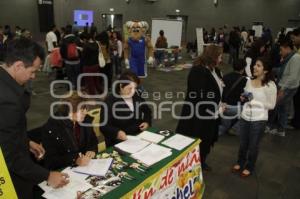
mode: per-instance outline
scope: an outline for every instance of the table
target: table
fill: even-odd
[[[186,199],[190,198],[194,199],[202,198],[204,191],[204,186],[200,161],[199,145],[201,141],[197,138],[192,144],[181,151],[178,151],[172,148],[172,155],[150,167],[146,174],[142,174],[132,170],[128,170],[128,173],[136,179],[134,180],[126,180],[118,187],[104,195],[102,198],[111,199],[121,198],[124,199],[145,199],[152,198],[159,199],[157,198],[168,199],[166,198],[175,199],[183,198]],[[128,156],[122,156],[123,160],[127,162],[133,162],[136,161]],[[107,151],[112,151],[112,149],[107,149]]]

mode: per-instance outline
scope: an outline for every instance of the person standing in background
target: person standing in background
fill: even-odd
[[[160,30],[159,33],[160,36],[157,39],[155,45],[155,58],[157,62],[157,64],[160,68],[163,65],[164,55],[165,50],[168,46],[167,39],[164,35],[164,31],[162,30]]]
[[[291,122],[292,126],[297,129],[300,129],[300,89],[299,86],[296,95],[294,97],[294,117]],[[292,37],[293,43],[296,48],[298,54],[300,55],[300,27],[299,27],[293,31]]]
[[[112,33],[105,31],[103,31],[95,37],[97,39],[95,39],[98,43],[101,48],[100,49],[102,53],[105,60],[105,66],[102,68],[100,68],[100,73],[102,73],[107,76],[108,82],[108,88],[111,89],[112,83],[112,79],[113,71],[111,62],[110,51],[110,34]],[[101,84],[105,86],[103,82],[102,80]]]
[[[80,43],[79,38],[72,34],[72,27],[71,25],[67,25],[65,34],[66,34],[63,39],[62,42],[60,50],[61,57],[62,57],[64,61],[64,65],[66,68],[66,74],[68,78],[68,80],[72,83],[72,87],[74,87],[70,89],[76,89],[77,87],[77,79],[80,73],[80,60],[79,45]]]
[[[82,53],[82,64],[83,68],[82,69],[83,73],[89,73],[97,75],[100,71],[98,56],[99,56],[99,46],[95,40],[94,41],[94,36],[90,34],[87,34],[86,37],[87,41],[84,45]],[[85,76],[83,79],[84,86],[86,90],[89,95],[101,94],[102,93],[104,89],[102,84],[101,83],[101,77],[97,76]]]
[[[234,64],[237,60],[239,57],[239,51],[241,42],[241,38],[239,32],[238,27],[233,27],[233,30],[230,32],[229,37],[229,53],[230,55],[229,60],[229,64]]]
[[[111,39],[111,46],[112,56],[112,60],[114,67],[114,71],[117,78],[121,73],[121,65],[123,49],[122,41],[121,36],[119,32],[112,32]]]
[[[225,75],[223,78],[225,86],[224,88],[224,92],[222,97],[222,101],[226,107],[226,108],[223,114],[224,116],[228,116],[231,118],[221,118],[221,124],[219,127],[219,135],[221,135],[227,133],[229,134],[228,130],[237,122],[237,117],[231,117],[234,116],[238,116],[238,110],[240,110],[240,97],[244,90],[245,84],[246,86],[247,79],[244,75],[246,63],[247,62],[243,59],[238,59],[234,65],[233,66],[234,71],[230,73]]]
[[[265,43],[262,39],[255,41],[245,55],[245,59],[247,63],[246,69],[245,70],[246,74],[248,77],[252,77],[253,75],[253,66],[255,65],[256,61],[257,58],[262,56],[265,52],[266,48],[265,47],[266,44]]]
[[[294,51],[294,47],[292,41],[287,38],[280,43],[280,54],[282,58],[281,65],[278,74],[278,87],[279,87],[278,91],[277,102],[273,117],[270,118],[270,133],[276,135],[285,136],[288,125],[288,115],[291,105],[293,101],[293,98],[296,94],[299,86],[300,80],[300,55]]]
[[[57,29],[55,25],[53,25],[48,33],[47,32],[46,38],[46,42],[47,52],[50,53],[51,53],[54,48],[57,47],[58,42],[57,37],[55,33],[55,32]]]

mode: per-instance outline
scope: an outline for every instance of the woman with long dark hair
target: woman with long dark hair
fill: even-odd
[[[182,109],[181,118],[178,123],[176,132],[201,139],[200,150],[201,161],[203,170],[212,170],[206,163],[206,158],[210,151],[210,148],[217,139],[218,133],[218,112],[224,85],[222,79],[221,74],[217,66],[221,63],[223,50],[220,46],[210,45],[205,48],[203,53],[195,62],[188,76],[187,87],[187,95]]]
[[[267,57],[261,57],[256,59],[256,63],[253,68],[253,78],[248,80],[244,89],[245,92],[242,94],[241,99],[245,103],[241,114],[240,127],[240,146],[238,156],[237,164],[232,167],[233,172],[240,172],[241,177],[246,177],[252,174],[258,156],[259,146],[260,141],[264,132],[265,128],[268,118],[268,111],[274,108],[276,103],[277,89],[275,84],[272,80],[272,77],[270,61]]]
[[[112,76],[113,71],[111,61],[110,53],[109,49],[110,49],[109,35],[110,33],[103,31],[95,37],[95,40],[98,41],[101,48],[100,49],[104,57],[106,65],[102,68],[100,68],[100,73],[102,73],[106,76],[108,81],[108,85],[105,85],[105,89],[107,86],[110,90],[112,83]],[[105,80],[101,81],[101,84],[104,85],[103,81]]]
[[[84,45],[81,59],[83,67],[83,73],[89,73],[97,75],[100,71],[98,56],[99,56],[99,46],[95,40],[93,38],[94,36],[88,33],[86,35],[87,42]],[[101,78],[98,76],[92,76],[88,75],[90,76],[86,76],[82,79],[84,80],[84,85],[89,95],[102,94],[102,93],[104,89],[102,84],[101,83]]]

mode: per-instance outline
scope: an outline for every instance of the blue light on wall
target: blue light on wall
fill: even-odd
[[[90,27],[92,22],[93,24],[93,11],[87,10],[74,10],[74,21],[77,21],[77,25],[80,26],[85,26],[86,24],[87,23],[88,23]]]

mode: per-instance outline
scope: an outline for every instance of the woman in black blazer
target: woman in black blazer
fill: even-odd
[[[145,130],[151,125],[151,111],[144,99],[137,94],[136,89],[139,83],[139,79],[134,73],[130,72],[124,72],[117,81],[119,81],[116,85],[116,92],[109,96],[105,101],[106,107],[101,108],[101,112],[100,119],[101,123],[100,129],[103,134],[105,138],[106,146],[111,146],[119,142],[127,139],[126,135],[136,135]]]
[[[203,53],[195,62],[188,76],[187,94],[185,99],[185,103],[183,106],[181,115],[182,119],[179,120],[176,132],[190,136],[200,138],[202,141],[200,145],[200,152],[202,167],[205,170],[212,170],[205,162],[211,147],[217,139],[218,133],[218,113],[223,87],[223,83],[221,74],[217,67],[220,63],[222,59],[222,48],[215,45],[210,45],[204,49]]]
[[[41,141],[46,152],[44,159],[44,166],[50,169],[61,169],[68,166],[76,166],[74,165],[83,166],[89,163],[90,159],[94,157],[97,150],[97,146],[98,142],[95,134],[93,130],[92,126],[84,126],[88,124],[92,125],[91,124],[92,118],[86,116],[87,112],[85,106],[79,107],[79,104],[85,100],[78,96],[77,92],[73,92],[72,96],[64,100],[64,102],[68,102],[73,110],[68,109],[70,108],[64,104],[60,106],[58,110],[55,114],[56,117],[61,117],[61,119],[53,118],[53,116],[50,117],[47,122],[42,128],[42,134]]]

